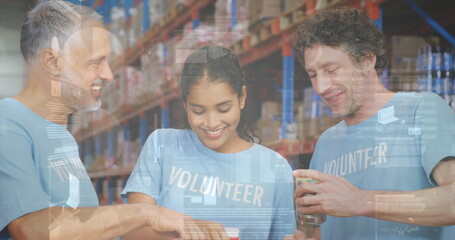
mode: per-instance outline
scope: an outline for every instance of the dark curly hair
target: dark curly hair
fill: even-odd
[[[372,22],[364,11],[352,8],[343,7],[326,9],[319,12],[304,22],[299,28],[296,34],[294,42],[294,48],[297,60],[303,65],[305,64],[304,53],[305,49],[309,48],[317,44],[334,47],[343,47],[355,62],[359,62],[373,53],[376,57],[376,62],[375,69],[379,75],[387,65],[385,57],[385,41],[383,35],[373,22]]]
[[[185,62],[181,76],[181,81],[180,86],[182,102],[186,102],[191,87],[201,79],[206,78],[210,81],[228,83],[239,97],[243,95],[242,88],[246,85],[244,77],[244,74],[237,57],[232,51],[224,47],[218,46],[206,46],[196,50],[196,51],[189,55]],[[248,109],[249,109],[247,100],[245,106],[241,111],[240,120],[236,130],[239,136],[246,141],[254,142],[255,137],[252,121]],[[189,128],[188,122],[186,122],[184,127]]]

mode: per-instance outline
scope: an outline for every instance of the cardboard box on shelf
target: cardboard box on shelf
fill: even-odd
[[[172,76],[171,80],[177,81],[174,84],[174,86],[178,87],[180,78],[184,63],[189,55],[202,46],[209,45],[214,43],[215,35],[214,26],[205,22],[202,22],[197,29],[192,29],[191,24],[186,24],[183,31],[183,35],[180,41],[173,43],[174,48],[168,51],[174,51],[173,56],[174,56],[173,63],[170,67],[171,67],[170,76]]]
[[[124,103],[129,106],[133,106],[140,103],[139,101],[139,97],[144,89],[143,84],[143,75],[141,71],[134,67],[128,66],[125,69],[125,88]]]
[[[128,20],[127,29],[126,27],[128,38],[128,47],[132,48],[136,47],[136,44],[140,44],[140,40],[143,32],[142,28],[143,14],[143,7],[142,3],[141,3],[137,5],[137,6],[130,9],[130,19]]]
[[[305,2],[301,0],[282,0],[282,12],[286,12],[290,11],[299,6],[303,4]]]
[[[311,139],[309,129],[309,119],[301,119],[303,120],[296,121],[297,130],[296,131],[298,140],[306,140]]]
[[[257,0],[253,1],[249,1],[248,11],[249,13],[249,20],[250,26],[254,26],[255,25],[259,22],[265,20],[275,17],[279,16],[279,15],[281,11],[281,2],[276,0]]]
[[[261,113],[261,119],[263,120],[276,121],[280,121],[282,112],[281,111],[281,103],[279,102],[272,101],[262,102]]]
[[[304,102],[300,101],[295,101],[294,104],[294,119],[296,123],[299,122],[303,121],[304,117],[304,115],[305,107]]]
[[[219,44],[225,46],[229,46],[233,44],[237,41],[241,39],[248,34],[248,28],[249,24],[248,19],[248,0],[240,0],[236,1],[235,10],[235,25],[233,25],[233,16],[232,1],[228,0],[219,0],[215,2],[214,29],[214,43]]]
[[[150,26],[157,25],[158,25],[164,14],[167,10],[167,1],[163,0],[160,0],[156,1],[149,1],[149,10]]]
[[[126,33],[125,28],[126,20],[124,8],[114,7],[111,10],[111,21],[109,25],[107,25],[107,30],[114,35],[119,41],[119,42],[123,49],[126,49],[128,46],[128,37]],[[115,52],[114,48],[112,52]]]
[[[141,67],[144,79],[144,83],[140,94],[146,99],[152,98],[160,93],[163,85],[165,84],[165,67],[166,63],[165,54],[165,49],[164,43],[158,43],[153,46],[145,53],[141,57]]]
[[[270,145],[278,143],[281,139],[281,122],[279,121],[274,121],[262,119],[261,119],[256,122],[256,123],[254,127],[255,131],[255,134],[260,138],[261,142],[261,144],[266,145]]]
[[[181,41],[182,37],[181,35],[176,35],[167,41],[165,44],[167,48],[167,58],[165,58],[165,62],[164,65],[166,66],[165,71],[165,79],[170,79],[167,81],[172,81],[170,84],[170,88],[178,88],[180,84],[180,78],[181,72],[176,73],[176,66],[175,68],[176,62],[176,48],[177,44]]]

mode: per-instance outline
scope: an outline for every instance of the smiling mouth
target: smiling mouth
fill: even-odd
[[[219,137],[222,133],[224,131],[225,127],[223,128],[222,128],[218,130],[213,131],[205,129],[202,130],[206,133],[206,134],[208,137],[215,138]]]
[[[91,90],[96,91],[101,91],[101,88],[103,88],[99,85],[92,85],[91,88]]]
[[[100,84],[92,84],[90,87],[90,91],[92,95],[96,97],[100,97],[101,95],[102,85]]]
[[[330,97],[326,97],[325,99],[328,104],[334,104],[339,98],[342,94],[344,92],[340,92],[338,93],[337,93],[333,95]]]
[[[206,132],[212,135],[216,135],[220,133],[222,133],[220,132],[224,129],[219,129],[221,130],[213,131],[205,130]]]

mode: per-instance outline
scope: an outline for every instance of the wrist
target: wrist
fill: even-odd
[[[375,195],[376,195],[374,191],[363,190],[359,190],[361,191],[361,201],[359,205],[358,211],[358,216],[373,217],[375,214],[376,203],[375,202]]]
[[[139,217],[139,221],[138,222],[140,223],[141,227],[150,227],[151,223],[156,219],[159,214],[160,208],[159,206],[153,205],[147,204],[139,203],[133,205],[137,205],[137,216]]]

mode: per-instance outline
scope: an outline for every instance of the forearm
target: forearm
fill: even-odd
[[[122,237],[122,240],[142,240],[159,239],[163,240],[172,239],[176,239],[179,235],[173,232],[157,232],[149,228],[145,227],[142,228],[138,229],[131,232],[127,234]]]
[[[367,196],[366,212],[360,215],[391,221],[420,225],[435,226],[455,225],[455,204],[453,197],[455,194],[455,184],[451,184],[417,191],[402,192],[384,191],[367,191]]]
[[[9,228],[14,239],[45,239],[58,240],[63,239],[101,239],[110,239],[114,237],[123,235],[129,232],[142,227],[146,225],[147,218],[144,212],[146,207],[150,208],[154,206],[146,206],[139,204],[129,204],[127,205],[121,205],[90,208],[81,208],[75,209],[69,208],[53,207],[29,214],[22,217],[13,222]]]

